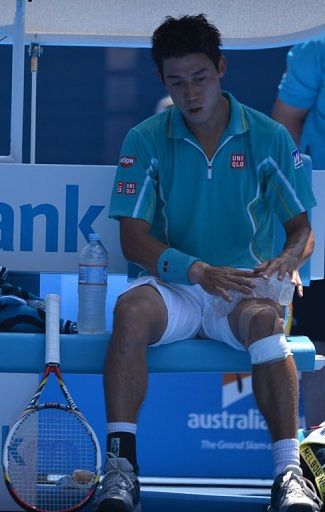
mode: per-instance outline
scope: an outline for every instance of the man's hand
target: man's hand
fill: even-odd
[[[277,273],[278,278],[281,282],[287,273],[289,274],[291,282],[295,285],[297,292],[298,296],[301,297],[303,296],[303,287],[299,272],[295,266],[293,265],[297,265],[297,259],[290,257],[281,256],[269,260],[259,265],[254,269],[255,277],[262,277],[267,280],[271,275]]]
[[[200,284],[204,290],[212,295],[220,295],[228,302],[232,302],[232,298],[228,291],[231,290],[235,290],[241,293],[249,295],[255,286],[253,277],[256,277],[254,271],[248,270],[249,271],[240,270],[230,267],[215,267],[203,262],[196,262],[191,266],[189,273],[189,280],[194,284]]]
[[[254,270],[256,276],[267,278],[272,274],[277,273],[279,280],[283,280],[287,272],[291,278],[291,282],[295,284],[299,298],[303,296],[303,288],[298,269],[304,262],[312,254],[314,246],[314,237],[310,227],[308,216],[305,212],[294,217],[284,224],[286,235],[286,241],[281,252],[278,256],[267,261],[257,266]]]
[[[268,278],[271,274],[277,273],[279,280],[283,280],[287,272],[293,278],[293,273],[297,270],[298,266],[298,261],[297,257],[294,257],[289,254],[285,255],[279,255],[279,256],[266,261],[255,267],[254,272],[256,277],[263,277]]]

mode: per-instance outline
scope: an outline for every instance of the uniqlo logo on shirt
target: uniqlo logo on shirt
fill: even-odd
[[[132,195],[136,194],[136,183],[134,182],[128,182],[124,185],[126,185],[125,192],[128,195]]]
[[[231,163],[230,161],[231,168],[240,170],[246,167],[246,162],[245,155],[243,154],[232,154],[231,157]]]
[[[124,187],[124,183],[123,181],[119,181],[117,184],[117,193],[120,194],[123,192]]]

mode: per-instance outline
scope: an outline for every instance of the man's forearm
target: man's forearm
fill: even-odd
[[[153,275],[157,275],[157,263],[161,253],[169,247],[156,239],[150,234],[142,234],[138,237],[129,237],[127,241],[122,238],[121,241],[123,253],[126,259],[135,263],[148,271]]]
[[[299,268],[311,255],[314,249],[314,236],[310,228],[303,227],[296,230],[289,235],[281,253],[282,255],[286,254],[290,254],[291,257],[297,259],[297,268]]]

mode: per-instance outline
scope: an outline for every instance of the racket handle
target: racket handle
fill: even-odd
[[[60,364],[60,296],[56,294],[48,294],[46,297],[46,346],[45,363],[55,363]]]

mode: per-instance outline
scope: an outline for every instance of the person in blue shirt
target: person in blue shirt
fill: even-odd
[[[105,473],[98,490],[94,507],[96,512],[141,512],[136,448],[136,432],[138,412],[145,396],[147,384],[147,346],[173,342],[201,335],[249,352],[251,358],[254,393],[259,408],[267,423],[272,440],[275,478],[269,510],[273,512],[319,512],[321,504],[312,484],[304,479],[300,466],[297,432],[298,381],[296,367],[284,331],[285,309],[271,290],[273,282],[302,290],[297,270],[313,250],[313,237],[306,211],[316,204],[296,145],[285,128],[271,119],[238,102],[230,93],[222,91],[220,82],[226,71],[226,61],[220,50],[221,36],[216,27],[202,14],[196,16],[168,17],[155,31],[152,38],[152,55],[163,83],[175,104],[163,112],[144,121],[129,131],[123,144],[110,206],[110,215],[120,222],[121,244],[125,257],[142,268],[140,275],[118,299],[114,313],[113,331],[106,360],[104,380],[108,425]],[[273,257],[274,215],[281,220],[286,232],[286,241],[279,255]],[[267,284],[266,291],[260,294],[261,284]]]
[[[287,68],[279,85],[278,95],[273,108],[273,118],[284,125],[289,131],[302,152],[311,156],[313,169],[325,170],[325,36],[293,46],[289,51],[287,57]],[[295,297],[293,304],[293,313],[295,320],[292,333],[308,335],[316,345],[317,353],[325,356],[325,330],[323,321],[325,288],[325,280],[313,280],[309,287],[305,288],[303,298]],[[302,386],[306,423],[308,427],[318,425],[325,420],[325,369],[318,372],[305,372],[302,377]]]
[[[273,118],[285,125],[299,146],[301,152],[309,155],[312,159],[314,169],[325,169],[325,78],[325,36],[318,39],[310,40],[292,47],[287,54],[287,67],[279,86],[278,95],[273,108]]]

